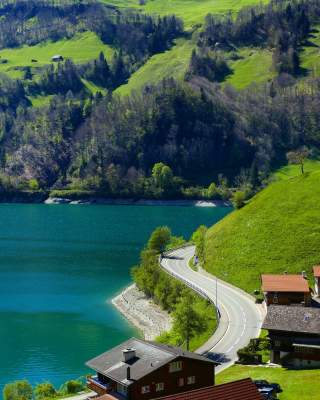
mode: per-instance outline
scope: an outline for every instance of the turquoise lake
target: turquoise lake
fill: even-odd
[[[0,394],[5,383],[13,380],[26,378],[33,384],[48,380],[58,386],[66,380],[82,376],[88,372],[84,365],[85,361],[130,337],[139,334],[112,306],[111,299],[130,282],[130,268],[139,261],[139,252],[154,228],[160,225],[169,225],[174,233],[189,238],[192,232],[201,224],[212,225],[231,210],[226,208],[171,207],[151,206],[37,205],[1,204],[0,209],[0,357],[1,363]]]

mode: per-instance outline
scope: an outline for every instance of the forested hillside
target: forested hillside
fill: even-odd
[[[287,162],[286,153],[306,145],[315,158],[319,149],[319,80],[313,67],[320,59],[315,43],[320,16],[320,4],[317,0],[288,3],[282,0],[274,0],[269,4],[240,9],[224,2],[224,9],[233,9],[238,13],[220,15],[214,5],[203,16],[195,1],[185,6],[185,15],[181,12],[183,2],[177,2],[176,14],[167,15],[172,8],[157,10],[157,2],[146,3],[67,0],[54,1],[44,0],[1,0],[0,8],[0,191],[5,192],[49,190],[62,194],[163,198],[229,198],[236,187],[249,196],[265,182],[273,168]],[[189,17],[193,6],[196,18],[199,23],[191,23]],[[237,91],[236,86],[247,86],[245,90]],[[264,60],[260,65],[254,61],[260,58]],[[269,69],[265,75],[262,70],[267,65]]]

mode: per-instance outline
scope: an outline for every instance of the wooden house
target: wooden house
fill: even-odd
[[[200,355],[182,350],[182,349],[133,338],[87,362],[86,365],[97,372],[95,376],[88,378],[88,387],[106,399],[148,400],[163,396],[175,394],[189,390],[193,390],[214,385],[215,369],[217,363]]]
[[[305,307],[297,306],[278,306],[272,305],[268,307],[267,315],[263,324],[262,328],[268,330],[271,343],[271,351],[270,358],[271,362],[297,368],[307,368],[320,367],[320,308]]]
[[[293,275],[286,274],[282,275],[261,275],[262,286],[262,290],[264,295],[265,301],[267,306],[274,304],[275,305],[279,305],[302,304],[308,306],[311,302],[311,297],[310,290],[307,279],[305,279],[303,275]]]

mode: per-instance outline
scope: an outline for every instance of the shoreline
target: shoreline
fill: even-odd
[[[71,205],[122,205],[145,206],[180,206],[189,207],[187,206],[196,207],[233,207],[229,201],[217,200],[174,200],[156,200],[141,199],[137,200],[133,199],[110,199],[96,198],[85,200],[86,199],[73,200],[65,198],[59,198],[55,197],[46,199],[43,203],[49,205],[64,205],[62,204]]]
[[[155,340],[161,333],[168,331],[172,328],[172,318],[167,312],[163,310],[150,299],[147,298],[144,293],[137,288],[135,284],[132,284],[111,300],[112,303],[121,314],[142,333],[145,340]]]

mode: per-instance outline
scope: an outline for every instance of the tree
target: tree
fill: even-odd
[[[304,165],[306,160],[310,154],[310,152],[308,148],[304,146],[299,149],[287,153],[287,158],[290,164],[300,164],[301,174],[304,174]]]
[[[218,190],[215,183],[213,182],[212,182],[207,189],[207,198],[210,199],[214,199],[216,198],[218,194]]]
[[[152,170],[152,176],[155,186],[165,191],[167,191],[172,187],[173,183],[173,178],[174,178],[172,170],[170,167],[161,162],[155,164]]]
[[[244,192],[242,191],[238,191],[234,193],[232,197],[232,203],[235,208],[238,209],[242,208],[245,204],[245,201],[246,197]]]
[[[169,243],[171,238],[171,230],[166,226],[163,226],[156,228],[153,233],[152,233],[148,242],[148,248],[162,254],[166,247]]]
[[[3,400],[31,400],[33,395],[33,392],[31,384],[26,380],[20,380],[8,384],[4,386],[3,393]]]
[[[179,335],[181,339],[182,343],[186,343],[186,349],[189,350],[190,344],[190,340],[205,329],[206,323],[206,319],[195,310],[193,305],[194,301],[194,297],[189,292],[185,292],[182,297],[175,310],[173,314],[174,317],[173,328]]]
[[[207,232],[207,228],[205,225],[201,225],[193,234],[191,239],[192,241],[196,246],[196,254],[200,260],[201,261],[203,262],[204,260],[204,253],[205,236]]]
[[[34,392],[34,393],[36,400],[40,400],[50,398],[54,398],[57,393],[53,385],[49,382],[46,382],[39,384],[35,387]]]

